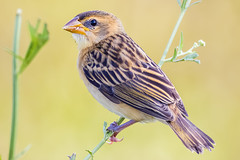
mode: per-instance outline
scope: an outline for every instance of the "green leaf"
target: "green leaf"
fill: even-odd
[[[72,156],[68,156],[69,158],[69,160],[75,160],[76,158],[76,153],[73,153]]]
[[[198,57],[199,55],[196,53],[192,53],[187,55],[183,58],[187,61],[188,60],[192,60]]]
[[[104,121],[103,129],[104,137],[105,141],[106,140],[110,137],[109,134],[110,131],[107,130],[107,122]]]
[[[1,154],[0,156],[0,160],[2,160]]]
[[[201,0],[194,2],[189,5],[189,7],[193,5],[197,4],[201,2]]]
[[[47,24],[44,24],[43,30],[42,33],[38,33],[38,29],[40,24],[40,20],[38,20],[36,26],[37,27],[33,27],[30,23],[29,26],[29,30],[31,38],[31,41],[27,52],[24,58],[18,74],[21,74],[27,67],[32,61],[39,51],[44,45],[48,40],[49,38],[49,33],[47,29]]]
[[[171,60],[172,61],[176,60],[177,56],[177,51],[175,47],[173,56]]]
[[[103,130],[105,136],[107,129],[107,122],[104,121]]]
[[[93,153],[91,151],[87,150],[86,150],[91,156],[91,160],[93,160]]]
[[[179,46],[179,50],[182,51],[183,45],[183,32],[181,32]]]
[[[197,63],[200,64],[200,60],[196,60],[195,57],[196,59],[199,55],[195,52],[187,55],[183,58],[175,60],[174,62],[188,61],[192,61]]]
[[[187,0],[183,0],[181,7],[182,12],[186,7],[186,4]]]
[[[192,60],[192,61],[197,63],[200,64],[200,60],[194,60],[196,59]]]
[[[203,40],[199,40],[198,43],[199,46],[204,46],[205,48],[206,44]]]

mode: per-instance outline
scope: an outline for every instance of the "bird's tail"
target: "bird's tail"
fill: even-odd
[[[177,135],[181,140],[186,147],[193,152],[194,151],[199,154],[203,152],[203,148],[205,148],[211,151],[211,148],[215,148],[213,146],[215,143],[211,138],[198,128],[189,120],[184,116],[179,114],[175,121],[168,122],[169,125],[172,129]]]

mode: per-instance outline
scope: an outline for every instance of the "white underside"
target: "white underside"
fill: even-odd
[[[91,46],[91,45],[89,41],[86,37],[85,35],[73,33],[72,36],[74,40],[75,40],[78,45],[78,47],[79,51],[80,51],[85,48]]]

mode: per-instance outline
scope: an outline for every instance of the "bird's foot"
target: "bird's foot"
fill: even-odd
[[[117,134],[120,132],[119,129],[119,124],[118,126],[117,122],[114,121],[114,122],[110,124],[110,125],[107,129],[108,131],[112,131],[113,133],[113,135],[108,139],[110,140],[106,142],[109,144],[112,144],[114,142],[120,142],[124,139],[122,138],[120,139],[116,138]]]
[[[121,139],[117,139],[116,137],[118,133],[127,127],[128,127],[133,124],[137,122],[133,120],[131,120],[121,125],[118,125],[117,122],[115,122],[111,123],[109,127],[107,129],[108,131],[112,131],[113,133],[113,134],[109,139],[110,142],[108,143],[112,144],[114,142],[120,142],[124,139],[123,138]]]
[[[117,124],[118,123],[114,121],[114,123],[113,121],[107,129],[109,131],[116,132],[118,127],[120,126]]]

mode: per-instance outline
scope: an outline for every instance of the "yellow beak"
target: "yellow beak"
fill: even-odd
[[[83,24],[78,21],[78,17],[76,17],[74,18],[68,22],[68,23],[64,25],[63,29],[72,33],[83,34],[81,35],[86,35],[86,31],[89,31],[89,29],[83,25]]]

